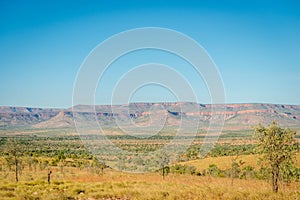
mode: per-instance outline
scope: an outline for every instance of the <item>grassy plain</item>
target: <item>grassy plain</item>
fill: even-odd
[[[104,169],[104,174],[98,173],[92,163],[93,159],[73,130],[27,130],[20,133],[20,130],[13,130],[0,138],[0,146],[4,147],[6,139],[12,135],[16,136],[25,148],[25,154],[20,158],[23,162],[18,184],[15,180],[15,175],[13,169],[9,169],[6,163],[6,155],[2,153],[0,159],[0,199],[21,200],[25,199],[66,200],[79,199],[83,200],[104,199],[189,199],[248,199],[274,199],[291,200],[300,199],[300,182],[280,183],[279,193],[276,194],[272,192],[271,184],[265,180],[253,179],[243,179],[235,178],[233,184],[231,178],[203,175],[177,174],[171,173],[163,179],[159,172],[143,173],[126,173],[108,168]],[[178,163],[182,165],[194,166],[199,171],[206,169],[213,163],[223,170],[230,169],[237,145],[248,144],[246,150],[241,152],[237,159],[245,162],[243,166],[250,165],[256,168],[258,156],[252,153],[252,145],[256,142],[251,139],[249,130],[244,137],[239,137],[242,132],[227,133],[220,137],[218,150],[213,150],[211,156],[201,159],[194,159],[193,154],[201,143],[202,139],[201,134],[195,140],[188,154]],[[125,149],[129,148],[133,151],[155,150],[173,138],[166,134],[148,139],[138,140],[113,133],[111,140]],[[51,184],[47,183],[47,172],[52,169]],[[300,167],[300,153],[297,153],[297,166]],[[64,157],[63,162],[57,158],[62,152]],[[30,160],[32,166],[27,165]],[[34,163],[30,158],[36,159]],[[217,156],[218,154],[227,156]]]
[[[259,159],[259,155],[255,154],[251,155],[241,155],[237,157],[235,156],[226,156],[210,157],[202,159],[193,160],[180,163],[181,164],[189,165],[190,166],[194,166],[199,170],[203,170],[208,168],[210,164],[211,165],[214,164],[219,168],[222,170],[225,170],[230,168],[231,167],[231,163],[233,159],[236,159],[237,161],[242,160],[244,164],[243,165],[243,166],[247,166],[247,165],[255,167],[253,168],[258,168],[257,163]],[[300,166],[300,153],[298,153],[296,157],[296,164],[299,168]]]
[[[232,187],[230,178],[219,178],[207,176],[198,176],[171,174],[164,179],[157,173],[137,174],[131,174],[119,172],[109,169],[106,170],[103,176],[90,173],[89,171],[72,168],[66,168],[63,175],[58,168],[54,168],[52,184],[47,184],[46,170],[29,173],[24,171],[19,183],[15,183],[13,173],[8,174],[4,180],[1,172],[0,191],[1,199],[44,199],[48,200],[71,199],[143,199],[220,199],[277,199],[292,200],[300,198],[300,194],[298,189],[300,185],[299,183],[295,183],[288,186],[283,186],[282,191],[275,195],[271,190],[270,184],[265,181],[259,180],[244,180],[236,179]]]

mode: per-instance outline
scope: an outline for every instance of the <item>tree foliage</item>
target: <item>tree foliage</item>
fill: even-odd
[[[169,156],[170,157],[167,153],[163,151],[164,152],[161,152],[158,156],[158,162],[159,170],[158,170],[162,176],[163,178],[163,179],[169,174],[170,170],[169,165],[170,160]]]
[[[298,148],[295,138],[296,132],[292,130],[288,129],[284,129],[278,126],[276,122],[272,122],[268,127],[265,127],[260,124],[254,129],[258,142],[257,147],[258,152],[262,154],[259,163],[264,170],[269,173],[272,181],[272,188],[274,192],[278,192],[278,184],[279,176],[286,176],[285,172],[287,172],[286,168],[289,168],[294,165],[295,156]]]
[[[22,146],[20,142],[19,142],[14,138],[10,138],[12,139],[8,139],[5,146],[6,146],[6,155],[7,153],[6,159],[10,169],[14,166],[15,176],[16,182],[20,181],[19,180],[19,176],[21,172],[22,166],[21,168],[22,161],[21,157],[23,156],[24,147]]]

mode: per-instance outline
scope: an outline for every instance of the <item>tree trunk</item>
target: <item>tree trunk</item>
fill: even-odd
[[[51,179],[50,181],[52,172],[51,170],[49,171],[48,172],[48,184],[50,184],[50,183]]]
[[[18,160],[16,154],[15,156],[15,174],[16,182],[18,182]]]
[[[276,165],[274,167],[273,165],[272,178],[272,184],[273,192],[277,193],[278,191],[278,183],[279,171],[279,167],[280,166]]]
[[[231,167],[231,187],[233,187],[234,177],[233,170],[234,172],[233,166],[233,162],[232,160]]]

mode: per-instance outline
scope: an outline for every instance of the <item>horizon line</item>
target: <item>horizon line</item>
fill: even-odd
[[[64,107],[56,106],[50,107],[52,106],[36,106],[16,105],[0,105],[0,107],[6,107],[25,108],[32,108],[51,109],[69,109],[76,106],[117,106],[133,104],[156,104],[175,103],[193,103],[201,105],[224,105],[243,104],[264,104],[275,105],[294,106],[300,106],[300,104],[279,103],[259,102],[238,102],[234,103],[230,102],[224,103],[214,103],[216,104],[209,103],[205,103],[186,101],[168,101],[164,102],[160,101],[151,101],[147,102],[145,101],[142,101],[138,102],[132,102],[121,104],[90,104],[92,105],[86,104],[80,104],[69,106]]]

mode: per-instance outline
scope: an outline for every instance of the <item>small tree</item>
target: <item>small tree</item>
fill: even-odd
[[[230,172],[231,180],[231,186],[233,186],[234,178],[240,177],[239,176],[240,171],[241,173],[241,166],[245,163],[241,160],[240,160],[237,162],[236,163],[237,157],[233,157],[231,163],[231,168]]]
[[[284,168],[289,165],[294,165],[294,158],[297,150],[296,142],[295,138],[296,132],[289,129],[283,129],[278,126],[276,122],[272,122],[268,127],[265,127],[260,124],[254,129],[258,141],[257,148],[258,152],[262,154],[259,162],[263,168],[268,168],[268,170],[271,174],[272,184],[272,188],[274,192],[278,192],[278,181],[280,173],[284,172]]]
[[[66,164],[66,157],[64,151],[60,151],[58,154],[58,157],[57,158],[59,162],[59,166],[62,174],[63,172],[64,174],[64,167]]]
[[[93,157],[92,167],[93,167],[96,173],[96,174],[101,175],[103,176],[104,172],[104,170],[107,166],[105,165],[105,161],[103,160],[98,160],[98,158],[97,157]]]
[[[51,181],[51,177],[52,171],[51,169],[48,169],[47,178],[48,183],[49,185]]]
[[[21,157],[23,153],[23,149],[21,144],[14,138],[7,140],[5,147],[5,151],[7,152],[7,157],[6,159],[10,168],[12,164],[14,167],[15,175],[15,179],[17,183],[19,180],[19,176],[21,169]]]
[[[234,154],[236,155],[232,156],[231,161],[231,168],[230,172],[231,180],[231,186],[233,186],[234,180],[234,178],[238,177],[238,173],[240,172],[240,168],[244,163],[241,159],[238,163],[237,160],[239,157],[242,151],[243,150],[239,147],[237,147],[235,146],[232,150],[233,154]],[[231,143],[234,145],[234,142]]]
[[[159,171],[161,174],[164,180],[165,176],[167,176],[170,171],[169,164],[170,160],[168,155],[166,154],[168,153],[163,152],[161,154],[160,152],[158,164],[159,164]]]

